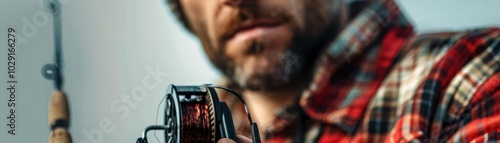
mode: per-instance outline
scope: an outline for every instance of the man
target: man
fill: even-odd
[[[199,38],[204,49],[212,63],[223,72],[230,86],[237,89],[242,93],[250,108],[251,113],[261,130],[261,136],[265,142],[448,142],[499,141],[500,106],[494,106],[500,103],[500,29],[493,28],[451,33],[416,35],[412,27],[401,13],[393,0],[369,1],[357,2],[349,5],[341,0],[168,0],[171,7],[186,27]],[[230,97],[222,97],[231,105],[238,133],[248,137],[248,127],[241,112],[241,105],[233,104]],[[244,137],[239,141],[250,141]],[[220,142],[231,141],[223,138]]]

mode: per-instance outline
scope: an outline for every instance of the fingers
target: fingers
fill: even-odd
[[[252,143],[252,140],[242,135],[238,135],[237,138],[238,139],[238,143]],[[236,142],[232,140],[227,138],[222,138],[224,139],[220,139],[217,143],[236,143]]]

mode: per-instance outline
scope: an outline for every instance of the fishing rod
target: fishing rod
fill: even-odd
[[[218,99],[218,94],[215,89],[221,89],[237,97],[242,103],[245,108],[251,130],[253,142],[260,143],[260,134],[256,123],[251,118],[246,104],[240,94],[226,87],[212,85],[190,86],[180,86],[170,85],[166,98],[164,125],[152,125],[147,127],[143,132],[141,137],[136,140],[137,143],[148,143],[147,132],[155,130],[161,130],[165,132],[165,142],[215,142],[222,138],[229,138],[236,141],[237,139],[232,117],[231,111],[225,102]],[[42,75],[45,79],[54,81],[54,85],[55,91],[52,93],[48,109],[48,122],[51,132],[48,139],[48,143],[72,143],[71,135],[68,130],[70,118],[69,109],[67,98],[63,90],[63,78],[62,69],[64,64],[62,58],[62,50],[61,7],[57,0],[48,0],[44,2],[52,14],[53,18],[54,40],[54,63],[50,63],[43,66],[41,71]]]
[[[62,56],[62,45],[61,14],[60,3],[56,0],[48,0],[44,2],[52,14],[53,18],[54,40],[54,63],[45,64],[42,68],[42,75],[45,79],[54,81],[54,86],[55,90],[52,94],[49,102],[48,113],[48,122],[51,132],[49,136],[48,143],[72,143],[71,135],[68,130],[70,117],[69,114],[69,108],[66,96],[62,90],[63,86],[63,82],[62,69],[63,65]]]

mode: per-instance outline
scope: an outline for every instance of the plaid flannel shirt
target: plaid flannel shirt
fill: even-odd
[[[412,27],[400,12],[393,0],[387,0],[382,2],[372,4],[357,16],[340,34],[325,51],[316,66],[311,84],[299,97],[298,102],[276,114],[276,118],[271,126],[260,126],[266,130],[263,138],[265,142],[471,142],[500,141],[500,29],[492,28],[466,31],[462,32],[419,35],[415,34]],[[249,129],[240,104],[233,104],[234,100],[227,95],[222,97],[231,106],[238,134],[249,135]]]

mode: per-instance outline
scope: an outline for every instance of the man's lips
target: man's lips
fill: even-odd
[[[265,34],[282,25],[282,22],[275,20],[259,20],[257,21],[250,21],[242,23],[235,27],[226,34],[228,35],[224,38],[228,40],[230,39],[245,38],[250,38]]]

